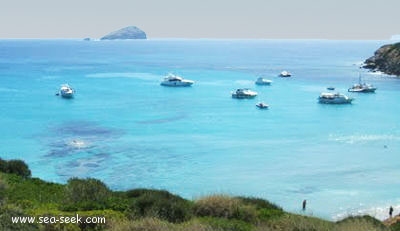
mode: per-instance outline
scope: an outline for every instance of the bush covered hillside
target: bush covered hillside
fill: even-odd
[[[138,230],[145,231],[183,230],[198,231],[253,231],[269,230],[292,231],[328,230],[341,231],[366,230],[370,231],[377,230],[387,231],[400,230],[400,223],[393,222],[389,225],[385,225],[381,222],[369,216],[348,218],[336,223],[315,218],[288,213],[284,211],[279,207],[263,199],[248,197],[235,197],[224,195],[212,195],[194,200],[188,200],[163,190],[145,189],[134,189],[126,191],[114,191],[109,189],[106,184],[96,179],[82,179],[72,178],[65,184],[49,183],[37,178],[32,178],[29,168],[23,161],[15,160],[7,161],[0,159],[0,230],[4,231],[13,230],[71,231],[88,230],[99,231],[103,230],[122,231]],[[105,223],[90,224],[80,223],[81,224],[56,222],[49,224],[40,223],[26,224],[12,222],[12,217],[22,216],[45,217],[74,217],[77,213],[82,218],[93,217],[105,217]]]

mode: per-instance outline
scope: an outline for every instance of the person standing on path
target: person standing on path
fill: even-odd
[[[307,201],[305,200],[303,200],[302,206],[302,210],[305,211],[306,209],[306,205]]]

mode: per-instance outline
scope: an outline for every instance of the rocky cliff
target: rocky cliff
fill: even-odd
[[[365,62],[364,68],[370,69],[374,71],[379,71],[392,75],[400,76],[400,43],[395,43],[397,44],[393,44],[385,45],[381,47],[376,51],[372,57],[368,58]]]
[[[140,29],[135,26],[129,26],[116,31],[112,32],[101,38],[101,40],[106,40],[125,39],[146,39],[146,33]]]

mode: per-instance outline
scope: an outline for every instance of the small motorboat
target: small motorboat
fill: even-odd
[[[268,109],[269,107],[269,105],[265,103],[261,102],[257,104],[256,103],[256,107],[258,107],[260,109]]]
[[[59,95],[64,98],[73,98],[74,94],[74,89],[72,87],[67,84],[62,84],[64,85],[61,85],[59,92],[57,95]]]
[[[335,87],[330,86],[326,88],[328,89],[326,90],[331,90],[331,91],[335,90]]]
[[[351,98],[343,94],[338,93],[334,93],[326,92],[325,93],[321,93],[319,97],[318,98],[319,103],[330,104],[350,104],[353,100],[353,98]]]
[[[185,79],[177,75],[171,74],[172,73],[168,74],[160,84],[163,86],[181,87],[186,87],[191,86],[194,82],[195,81]]]
[[[244,88],[245,89],[238,89],[235,91],[230,94],[232,94],[232,98],[243,99],[248,99],[253,98],[257,96],[257,92]]]
[[[263,77],[259,77],[255,82],[255,84],[260,85],[271,85],[272,81],[264,78]]]
[[[281,77],[291,77],[292,74],[290,72],[286,71],[282,71],[279,75]]]

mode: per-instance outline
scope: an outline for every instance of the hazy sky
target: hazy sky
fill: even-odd
[[[400,0],[244,0],[0,0],[0,38],[81,38],[85,37],[98,38],[110,32],[126,26],[134,25],[144,30],[149,38],[263,38],[267,39],[286,38],[348,39],[387,39],[394,34],[400,34]]]

